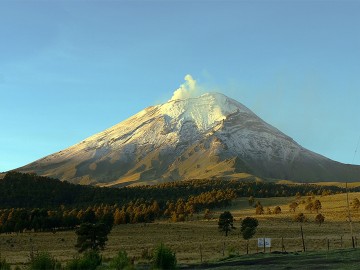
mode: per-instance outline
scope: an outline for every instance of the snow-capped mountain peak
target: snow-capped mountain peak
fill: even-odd
[[[237,111],[241,111],[251,113],[251,111],[241,104],[232,99],[231,99],[220,93],[207,93],[195,98],[190,98],[182,100],[171,100],[164,104],[160,105],[160,114],[168,116],[172,120],[180,121],[180,124],[186,121],[193,121],[199,130],[206,130],[212,127],[219,122],[225,119],[229,115]]]
[[[220,93],[207,93],[198,97],[180,98],[184,89],[179,87],[171,100],[163,104],[149,107],[114,126],[90,137],[75,145],[18,169],[25,172],[32,172],[77,183],[119,186],[133,184],[140,184],[194,178],[225,177],[235,177],[240,173],[249,173],[264,177],[309,181],[330,180],[341,180],[345,176],[347,180],[360,180],[360,167],[345,165],[328,159],[305,149],[277,129],[263,121],[244,105]],[[195,84],[188,77],[190,87]]]

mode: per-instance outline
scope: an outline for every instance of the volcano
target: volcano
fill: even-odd
[[[332,160],[303,148],[291,138],[264,121],[242,104],[220,93],[208,93],[196,98],[173,99],[163,104],[149,107],[120,123],[88,138],[71,147],[38,160],[18,169],[22,172],[34,172],[40,175],[53,177],[75,183],[105,186],[122,186],[138,184],[148,184],[189,179],[223,177],[231,179],[250,174],[264,178],[283,179],[305,182],[332,181],[360,181],[360,166],[344,164]]]

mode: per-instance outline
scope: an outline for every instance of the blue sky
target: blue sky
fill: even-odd
[[[185,75],[190,74],[204,87],[212,91],[219,91],[243,103],[266,121],[279,129],[307,148],[340,162],[360,164],[360,151],[353,157],[360,134],[360,18],[360,1],[190,1],[49,1],[19,1],[1,0],[0,8],[0,171],[13,169],[74,144],[121,121],[148,106],[168,101],[182,82]]]

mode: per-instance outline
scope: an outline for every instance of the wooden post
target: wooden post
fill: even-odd
[[[263,238],[263,249],[264,255],[266,252],[266,247],[265,238]]]
[[[303,248],[304,253],[306,251],[304,237],[303,232],[302,225],[300,225],[301,229],[302,242]]]
[[[330,241],[331,240],[327,239],[327,249],[329,252],[330,245]]]
[[[349,204],[349,197],[347,185],[347,181],[346,183],[346,189],[347,201],[348,217],[350,228],[351,235],[352,241],[352,245],[354,249],[355,247],[355,242],[353,234],[353,229],[351,216]]]
[[[282,252],[285,252],[284,241],[283,237],[281,238]]]
[[[202,246],[200,243],[200,258],[201,264],[203,260],[202,261],[203,256],[202,251]]]
[[[343,236],[341,236],[341,248],[343,248]]]
[[[223,256],[225,256],[225,241],[223,244]]]
[[[357,237],[355,235],[355,249],[357,246]]]

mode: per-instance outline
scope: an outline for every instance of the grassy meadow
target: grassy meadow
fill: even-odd
[[[256,235],[250,242],[250,254],[264,251],[257,248],[257,237],[272,237],[272,251],[282,251],[282,242],[287,252],[302,251],[300,228],[299,224],[293,221],[293,217],[298,213],[303,212],[308,220],[303,226],[307,251],[327,251],[328,247],[332,250],[351,247],[349,222],[347,221],[346,194],[339,194],[326,196],[316,196],[312,200],[319,199],[323,205],[320,211],[325,217],[325,222],[320,226],[314,222],[317,212],[310,213],[304,209],[308,197],[293,198],[274,198],[258,199],[264,207],[265,215],[255,215],[255,208],[248,205],[248,198],[237,199],[232,206],[226,209],[219,209],[213,212],[213,219],[204,221],[202,213],[195,217],[190,221],[174,223],[163,221],[147,224],[129,224],[115,226],[109,236],[109,240],[102,254],[108,258],[114,257],[119,250],[124,249],[138,263],[146,260],[143,255],[147,251],[151,253],[154,247],[160,243],[164,243],[177,253],[178,264],[189,264],[215,261],[231,255],[246,253],[246,243],[240,235],[240,225],[241,219],[247,216],[257,217],[259,224]],[[6,259],[11,264],[20,266],[28,262],[30,251],[49,251],[58,261],[65,262],[71,260],[78,254],[74,247],[76,240],[75,231],[37,233],[28,232],[17,234],[0,234],[0,247],[1,257]],[[234,216],[236,220],[234,225],[238,228],[226,237],[217,230],[217,217],[225,210],[229,210]],[[354,235],[360,239],[360,211],[351,210]],[[272,210],[276,206],[281,206],[282,214],[267,214],[267,206]],[[289,211],[289,203],[295,200],[300,203],[295,213]],[[355,198],[360,198],[360,193],[349,193],[350,202]],[[271,250],[267,249],[267,253]]]

